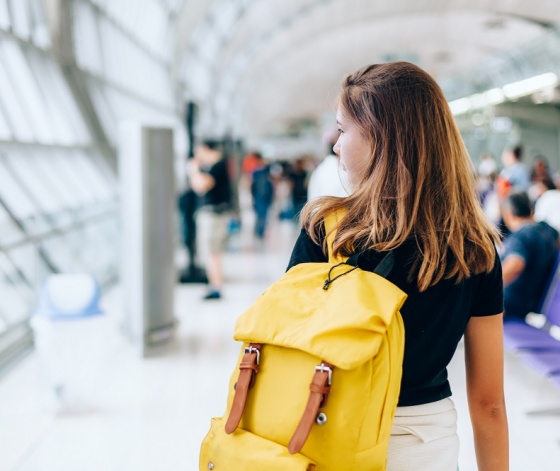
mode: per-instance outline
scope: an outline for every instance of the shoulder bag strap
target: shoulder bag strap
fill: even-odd
[[[332,253],[332,249],[336,235],[336,228],[338,224],[346,212],[343,210],[339,210],[328,215],[324,220],[325,232],[327,237],[328,257],[330,263],[338,262],[342,262],[346,260],[342,257],[338,256],[334,257]]]
[[[226,433],[231,434],[236,430],[243,415],[247,399],[248,391],[254,384],[259,367],[262,344],[252,343],[245,348],[245,352],[239,365],[240,373],[237,381],[234,387],[235,391],[231,409],[225,427]]]
[[[322,425],[327,421],[326,417],[323,413],[321,418],[318,413],[319,409],[325,405],[331,390],[332,374],[334,366],[322,360],[321,364],[315,367],[314,374],[310,386],[310,393],[306,407],[301,419],[292,437],[288,446],[288,450],[292,454],[298,453],[304,445],[315,422]]]
[[[332,249],[336,235],[336,228],[345,213],[345,210],[338,210],[325,217],[324,222],[327,239],[329,262],[343,262],[349,265],[356,267],[358,266],[358,259],[363,252],[356,252],[347,259],[345,259],[339,256],[333,258]],[[384,257],[377,266],[373,272],[384,278],[386,278],[392,270],[394,265],[394,254],[391,249]]]

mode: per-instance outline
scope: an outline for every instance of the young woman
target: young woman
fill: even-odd
[[[353,187],[351,195],[344,198],[327,197],[309,201],[302,213],[302,230],[293,251],[289,267],[300,263],[327,261],[323,217],[342,208],[347,212],[338,226],[334,252],[347,257],[355,251],[366,251],[360,258],[360,268],[373,271],[387,250],[394,250],[396,264],[388,278],[409,295],[401,311],[405,326],[405,352],[400,396],[389,447],[387,470],[456,471],[459,443],[456,431],[456,416],[446,369],[463,335],[465,342],[468,399],[479,471],[500,471],[508,469],[508,433],[503,387],[502,317],[503,299],[501,266],[494,247],[499,239],[496,229],[488,223],[477,201],[472,165],[442,91],[433,79],[420,68],[404,62],[366,66],[344,79],[337,112],[340,135],[334,149]]]

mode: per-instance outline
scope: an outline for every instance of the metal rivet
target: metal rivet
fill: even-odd
[[[316,423],[319,425],[324,425],[327,421],[327,417],[325,413],[322,412],[318,414],[316,418]]]
[[[211,462],[208,463],[208,468],[209,470],[213,470],[214,468],[214,464]]]

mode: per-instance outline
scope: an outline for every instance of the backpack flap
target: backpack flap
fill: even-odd
[[[301,350],[328,362],[341,369],[355,368],[374,357],[379,349],[385,332],[408,296],[396,286],[381,276],[344,264],[328,263],[306,263],[293,266],[284,276],[265,291],[237,320],[234,337],[238,341],[268,344]],[[328,289],[323,288],[329,278]]]

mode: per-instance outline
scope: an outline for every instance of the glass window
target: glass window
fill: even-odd
[[[76,57],[80,67],[98,74],[102,73],[102,53],[98,36],[98,31],[97,16],[90,5],[84,2],[79,1],[74,3],[74,33],[76,48]]]
[[[60,210],[63,209],[64,205],[57,193],[53,192],[52,189],[45,180],[43,175],[33,163],[30,155],[23,149],[17,149],[13,148],[5,156],[5,162],[7,166],[13,173],[14,179],[23,187],[23,191],[28,194],[46,213],[55,213]]]
[[[116,189],[118,185],[117,173],[112,169],[109,165],[105,156],[96,151],[92,151],[88,153],[92,157],[92,161],[95,162],[98,169],[102,178],[106,181],[108,186],[111,190],[113,194],[116,194]]]
[[[198,25],[196,29],[192,35],[192,47],[198,51],[200,51],[204,48],[204,44],[207,40],[208,37],[212,34],[210,26],[208,22],[205,22]]]
[[[63,273],[76,272],[82,272],[87,270],[82,260],[82,253],[88,251],[84,251],[84,245],[82,240],[75,232],[74,232],[55,237],[51,237],[43,242],[42,246],[46,254],[59,271]]]
[[[8,0],[0,0],[0,29],[7,30],[8,30],[11,24],[10,18],[9,16],[8,3],[7,5]]]
[[[39,211],[29,198],[27,193],[21,188],[3,163],[4,157],[0,155],[0,196],[11,212],[19,219],[25,219],[32,216]]]
[[[49,29],[42,6],[41,0],[29,0],[30,2],[29,6],[31,15],[32,33],[32,39],[34,44],[46,50],[50,45],[50,34]]]
[[[96,110],[106,135],[112,142],[116,143],[118,138],[117,134],[118,130],[118,122],[115,115],[115,111],[110,105],[102,88],[104,88],[94,79],[90,79],[88,82],[91,99]]]
[[[110,277],[114,276],[119,258],[118,253],[119,246],[113,242],[118,239],[118,225],[116,217],[111,217],[101,221],[91,224],[84,228],[80,235],[81,239],[79,244],[86,245],[90,250],[81,252],[82,259],[85,268],[97,278],[100,282],[107,281]]]
[[[65,79],[59,66],[54,61],[47,59],[47,55],[40,55],[45,67],[43,69],[52,87],[51,92],[55,98],[61,111],[67,116],[67,121],[72,125],[75,143],[84,145],[91,143],[92,139],[84,118],[77,105],[73,95]]]
[[[49,190],[51,194],[56,195],[56,198],[59,203],[61,208],[72,208],[78,205],[76,198],[64,178],[64,174],[61,170],[57,160],[53,158],[53,153],[49,150],[42,149],[41,151],[35,150],[28,150],[29,165],[33,167],[37,173],[43,176],[43,180],[48,183],[45,185]]]
[[[4,60],[6,70],[12,81],[14,88],[19,99],[20,106],[24,107],[26,116],[31,125],[37,140],[43,143],[54,143],[53,132],[50,125],[52,119],[46,108],[43,97],[40,92],[26,60],[19,46],[14,41],[8,40],[0,42],[0,57]]]
[[[129,13],[134,6],[135,0],[122,0],[118,2],[108,2],[104,5],[104,9],[109,17],[113,19],[119,26],[129,34],[135,37],[135,40],[158,56],[163,56],[163,42],[168,24],[167,10],[160,0],[143,0],[141,9],[135,9],[133,14]]]
[[[21,240],[24,235],[19,227],[15,223],[12,218],[0,204],[0,246],[4,246],[11,243]]]
[[[157,104],[157,106],[168,107],[171,114],[173,110],[173,95],[168,71],[164,63],[156,60],[106,20],[100,20],[102,48],[105,52],[104,57],[104,77],[111,83],[142,97],[145,102]]]
[[[97,224],[91,225],[87,228],[85,236],[88,247],[92,247],[92,250],[84,254],[84,259],[88,267],[90,267],[95,277],[99,280],[105,280],[115,273],[116,267],[119,259],[118,246],[113,241],[118,239],[117,225],[116,218],[111,218]]]
[[[4,314],[0,311],[0,333],[6,331],[8,326],[7,319]]]
[[[216,31],[210,30],[205,36],[204,41],[199,43],[199,52],[201,57],[208,63],[213,63],[218,54],[220,47],[220,39]]]
[[[95,202],[95,196],[90,190],[88,186],[83,184],[79,175],[76,171],[72,152],[67,150],[54,150],[49,158],[53,165],[57,170],[68,189],[72,193],[76,206],[85,206],[94,202]]]
[[[171,13],[177,13],[183,4],[185,0],[164,0],[164,1],[168,7]]]
[[[11,81],[7,74],[2,61],[0,59],[0,100],[2,101],[3,105],[2,109],[6,112],[8,119],[12,126],[13,133],[16,139],[27,142],[33,141],[34,138],[33,133],[18,101],[16,93]],[[0,43],[3,41],[0,38]]]
[[[12,14],[13,24],[13,29],[14,33],[24,39],[30,39],[30,16],[29,11],[28,4],[27,0],[11,0],[10,5],[11,10]]]
[[[91,192],[96,196],[97,201],[101,201],[109,199],[115,194],[116,187],[112,185],[106,180],[92,160],[91,157],[84,153],[75,151],[74,156],[73,163],[76,164],[76,168],[79,175],[81,175],[81,181],[83,185],[88,187]]]
[[[0,290],[4,316],[8,323],[12,324],[23,320],[29,316],[32,306],[32,293],[28,286],[23,279],[20,272],[4,253],[0,253]]]
[[[28,294],[28,290],[32,290],[38,288],[42,279],[46,273],[45,267],[39,258],[38,253],[34,244],[29,243],[18,247],[9,251],[8,253],[9,259],[13,265],[17,268],[20,280],[26,282],[22,286],[25,294]]]
[[[12,138],[12,134],[10,130],[9,126],[1,110],[0,113],[0,140],[9,140]]]
[[[134,9],[134,14],[130,13],[135,1],[106,2],[102,0],[81,0],[76,2],[76,20],[74,26],[76,38],[76,49],[80,66],[91,73],[88,79],[88,88],[96,112],[108,138],[115,144],[118,139],[118,126],[121,121],[131,119],[158,124],[177,122],[177,109],[167,62],[170,19],[167,6],[160,0],[145,0],[142,10]],[[100,8],[93,8],[92,3]]]
[[[209,68],[198,59],[191,57],[185,65],[185,75],[187,78],[189,85],[194,96],[203,97],[209,97],[212,92],[212,73]]]
[[[230,32],[235,23],[239,13],[239,6],[233,2],[221,2],[221,4],[216,3],[214,4],[216,9],[213,13],[215,22],[215,29],[221,33],[219,34],[223,37]]]
[[[51,126],[54,141],[63,145],[72,145],[78,142],[75,130],[69,120],[70,117],[65,113],[65,109],[58,99],[57,88],[55,83],[53,83],[53,77],[49,72],[49,68],[41,56],[37,51],[29,50],[26,55],[29,61],[28,63],[33,73],[41,93],[45,100],[45,104],[50,116],[52,117]]]

